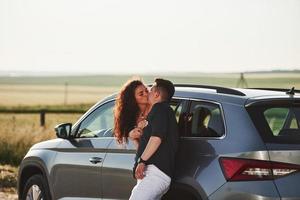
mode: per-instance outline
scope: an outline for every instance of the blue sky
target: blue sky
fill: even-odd
[[[171,72],[238,72],[243,71],[300,69],[300,0],[294,0],[154,0],[148,1],[138,0],[0,0],[0,70],[45,71],[60,71],[110,73],[148,73]]]

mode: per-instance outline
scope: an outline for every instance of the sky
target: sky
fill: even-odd
[[[300,69],[300,0],[153,0],[149,1],[141,0],[0,0],[0,71],[41,71],[72,72],[112,73],[201,72],[239,72],[265,70],[287,70]]]

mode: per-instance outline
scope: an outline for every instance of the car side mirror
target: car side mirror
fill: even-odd
[[[68,139],[70,136],[72,125],[72,123],[62,123],[64,124],[59,124],[55,127],[55,131],[58,138]]]

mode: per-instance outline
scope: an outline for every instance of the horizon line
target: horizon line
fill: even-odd
[[[243,74],[266,73],[291,73],[291,72],[295,73],[300,73],[300,69],[289,69],[291,70],[286,69],[282,70],[278,69],[274,70],[261,70],[245,71],[241,71],[219,72],[212,72],[190,71],[185,72],[179,71],[169,71],[154,72],[156,73],[150,72],[138,72],[140,73],[134,72],[121,72],[117,73],[113,72],[101,72],[97,71],[93,73],[92,72],[80,71],[75,71],[71,72],[67,70],[66,71],[50,70],[41,70],[37,71],[31,70],[1,70],[0,68],[0,77],[27,77],[34,76],[32,77],[41,76],[52,76],[50,77],[57,76],[98,76],[105,75],[122,76],[143,75],[149,76],[162,75],[167,75],[171,76],[173,75],[178,76],[182,75],[185,76],[187,75],[192,76],[196,76],[202,74],[202,75],[217,74],[239,74],[243,73]]]

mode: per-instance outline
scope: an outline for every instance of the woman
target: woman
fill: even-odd
[[[128,137],[132,139],[136,147],[138,147],[138,142],[139,138],[142,133],[142,129],[147,125],[146,117],[149,111],[148,96],[148,90],[141,80],[130,80],[124,84],[117,98],[116,103],[114,110],[114,135],[119,143],[122,144],[128,141]]]

